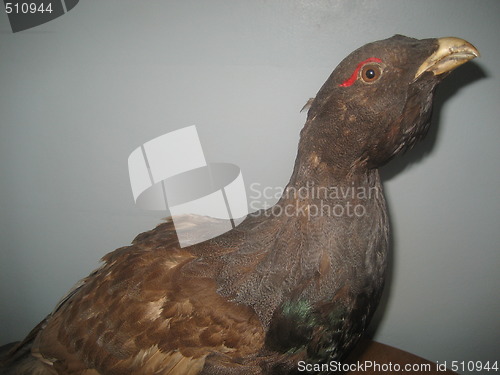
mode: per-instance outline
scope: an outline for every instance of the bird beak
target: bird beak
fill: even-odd
[[[465,40],[453,37],[437,38],[438,45],[438,49],[427,59],[423,63],[419,68],[415,76],[415,80],[425,72],[431,72],[435,75],[439,75],[451,71],[457,67],[475,58],[480,56],[479,51],[471,44]]]

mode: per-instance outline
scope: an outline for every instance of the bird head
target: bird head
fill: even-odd
[[[346,169],[358,167],[377,168],[399,153],[411,147],[426,134],[430,122],[433,96],[437,84],[455,68],[480,55],[477,49],[465,40],[452,37],[420,40],[399,35],[390,38],[368,44],[354,51],[340,63],[322,87],[313,101],[308,113],[308,120],[302,132],[301,143],[313,152],[322,161]]]

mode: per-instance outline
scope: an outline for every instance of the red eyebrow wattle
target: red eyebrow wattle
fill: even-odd
[[[338,86],[343,87],[348,87],[350,86],[356,81],[359,71],[364,64],[371,62],[376,62],[381,63],[382,61],[381,59],[373,57],[371,57],[359,63],[354,71],[350,77],[345,81],[341,84]]]

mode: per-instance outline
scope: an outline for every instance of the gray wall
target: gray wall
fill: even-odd
[[[146,212],[134,206],[128,178],[127,159],[131,151],[144,142],[175,129],[196,123],[208,161],[233,162],[241,167],[247,186],[256,182],[266,186],[282,186],[288,182],[305,113],[298,112],[307,99],[313,96],[339,61],[357,46],[398,33],[415,37],[460,36],[477,45],[483,57],[457,70],[439,89],[432,133],[417,148],[383,169],[393,229],[393,256],[387,293],[373,329],[378,340],[439,362],[498,359],[500,322],[499,273],[500,213],[498,171],[500,130],[498,20],[500,1],[445,1],[188,1],[84,0],[64,16],[33,29],[12,35],[4,12],[0,16],[0,344],[21,338],[48,312],[71,285],[94,268],[102,255],[131,241],[136,234],[154,226],[166,213]]]

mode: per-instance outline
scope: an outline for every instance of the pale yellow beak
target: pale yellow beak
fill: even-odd
[[[480,56],[479,51],[471,44],[463,39],[452,37],[446,37],[437,39],[439,46],[437,50],[427,59],[423,63],[419,68],[415,76],[415,80],[425,72],[431,72],[435,75],[439,75],[448,72],[473,59]]]

